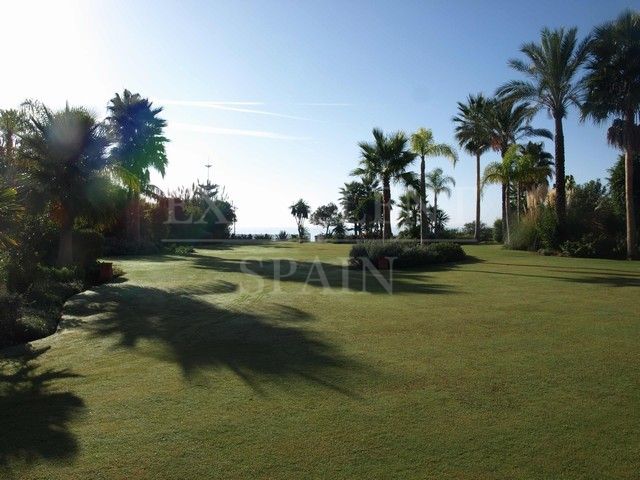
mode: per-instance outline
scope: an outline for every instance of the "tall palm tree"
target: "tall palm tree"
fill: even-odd
[[[131,202],[128,221],[129,235],[135,241],[140,242],[140,195],[153,193],[155,189],[150,183],[150,173],[152,169],[158,171],[163,177],[168,163],[164,145],[169,141],[164,135],[164,129],[168,123],[158,115],[163,111],[161,107],[156,108],[150,101],[139,94],[133,94],[125,89],[122,95],[118,93],[111,100],[108,107],[107,123],[111,137],[115,143],[112,153],[116,163],[116,172],[127,188]]]
[[[546,109],[554,119],[555,133],[555,144],[556,212],[561,239],[564,234],[566,225],[565,157],[563,121],[571,104],[580,108],[582,85],[576,78],[582,65],[586,61],[589,49],[589,37],[578,43],[577,28],[551,30],[545,28],[541,31],[539,44],[531,42],[523,45],[520,50],[525,56],[526,60],[513,59],[508,63],[512,68],[528,77],[528,80],[512,80],[498,89],[497,94],[520,101],[533,101],[536,109]]]
[[[584,81],[586,93],[583,109],[583,118],[589,117],[600,124],[610,118],[616,118],[608,133],[609,141],[623,149],[625,153],[625,188],[627,257],[630,259],[638,257],[637,230],[634,201],[633,168],[634,156],[640,152],[640,131],[638,127],[640,112],[640,13],[625,11],[614,21],[603,24],[594,30],[590,47],[590,56],[586,67],[587,71]]]
[[[454,167],[458,159],[457,153],[454,148],[447,144],[443,143],[436,143],[434,140],[432,130],[424,128],[419,128],[416,132],[411,135],[411,148],[414,154],[420,158],[420,178],[419,193],[421,197],[421,203],[420,207],[422,211],[420,216],[421,220],[420,238],[422,244],[426,235],[427,222],[426,207],[426,180],[425,176],[426,160],[427,157],[445,157],[452,161]]]
[[[502,185],[503,199],[502,198],[503,205],[508,205],[510,191],[508,187],[513,179],[514,173],[514,165],[518,157],[518,144],[513,144],[506,150],[505,154],[500,162],[492,162],[485,167],[483,178],[483,185],[490,184],[498,184]],[[510,233],[509,216],[508,213],[504,219],[505,224],[506,242],[510,243]]]
[[[304,220],[308,218],[310,213],[310,207],[303,199],[299,199],[299,200],[290,206],[291,215],[295,218],[297,226],[299,241],[301,243],[303,242],[305,233]]]
[[[383,240],[391,238],[392,234],[391,225],[391,197],[390,186],[392,181],[403,181],[406,185],[415,183],[415,177],[412,173],[407,171],[408,166],[412,163],[416,156],[408,148],[408,140],[404,132],[397,132],[386,136],[381,129],[374,128],[373,132],[374,142],[359,142],[361,153],[360,162],[361,166],[353,171],[352,175],[363,176],[369,174],[379,177],[383,190]]]
[[[109,144],[103,124],[99,123],[92,115],[82,108],[67,108],[54,113],[44,107],[38,117],[32,117],[27,132],[22,138],[21,148],[26,159],[33,163],[31,174],[34,180],[42,186],[50,201],[54,215],[58,218],[61,229],[58,256],[58,266],[70,265],[73,261],[72,231],[75,219],[92,200],[90,188],[95,178],[109,166],[107,150]]]
[[[458,102],[458,114],[453,118],[453,122],[456,123],[455,134],[460,146],[468,152],[476,157],[476,216],[474,236],[475,240],[479,241],[480,237],[481,195],[482,186],[481,179],[481,155],[487,151],[491,145],[491,139],[488,125],[489,117],[489,101],[481,94],[476,95],[469,95],[466,103]]]
[[[449,197],[451,196],[451,189],[449,185],[455,186],[455,179],[450,176],[444,175],[442,168],[436,168],[428,173],[426,176],[426,187],[434,193],[434,211],[438,213],[438,195],[445,194]]]
[[[517,103],[511,99],[492,99],[488,105],[488,127],[492,148],[500,153],[501,159],[505,157],[509,148],[525,137],[540,137],[553,139],[553,135],[549,130],[535,128],[529,125],[537,109],[528,103]],[[506,232],[510,208],[508,200],[510,196],[510,182],[497,182],[501,183],[502,193],[502,225]]]

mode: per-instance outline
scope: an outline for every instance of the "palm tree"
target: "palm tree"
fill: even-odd
[[[611,143],[623,149],[625,153],[625,186],[627,258],[631,259],[638,256],[636,217],[634,210],[633,162],[635,155],[640,152],[640,130],[638,124],[640,113],[640,14],[626,10],[614,21],[603,24],[594,30],[590,47],[590,56],[586,67],[587,71],[584,81],[586,93],[583,109],[583,118],[590,117],[596,122],[601,123],[612,117],[615,119],[608,133],[608,138]]]
[[[507,150],[521,139],[525,137],[541,137],[553,139],[553,135],[549,130],[533,128],[530,123],[537,110],[526,102],[517,104],[511,99],[492,99],[488,104],[487,109],[488,127],[492,148],[500,153],[502,159],[507,154]],[[509,187],[511,183],[497,182],[502,184],[502,224],[505,231],[508,224],[508,217],[510,208],[508,200],[510,196]]]
[[[310,207],[303,199],[299,199],[296,203],[292,204],[289,208],[290,208],[291,215],[295,218],[297,226],[299,241],[301,243],[303,242],[305,233],[304,220],[308,218],[310,213]]]
[[[374,142],[360,142],[359,146],[361,150],[360,168],[355,169],[351,174],[361,176],[370,174],[380,179],[383,189],[383,241],[392,236],[390,211],[391,207],[391,196],[390,189],[391,181],[403,181],[407,185],[415,183],[415,176],[407,171],[407,167],[412,163],[416,155],[407,149],[408,140],[405,134],[401,132],[386,135],[378,128],[373,129]]]
[[[483,185],[490,184],[501,184],[503,195],[502,201],[503,205],[508,205],[510,192],[509,187],[514,175],[514,165],[518,157],[518,144],[513,144],[506,150],[505,154],[500,162],[492,162],[485,167],[483,178]],[[507,245],[510,241],[509,214],[504,219]]]
[[[433,227],[434,236],[436,236],[442,231],[449,220],[449,217],[447,213],[440,209],[435,209],[435,206],[431,206],[427,208],[428,212],[428,218],[430,223]]]
[[[376,205],[379,205],[378,199],[380,191],[379,182],[375,177],[369,176],[364,176],[360,181],[355,181],[346,183],[340,189],[340,203],[343,209],[344,218],[354,225],[354,235],[359,237],[363,232],[370,233],[371,226],[376,217]]]
[[[513,178],[516,188],[516,210],[518,218],[520,218],[522,193],[528,191],[541,185],[548,185],[548,180],[552,174],[553,156],[544,150],[544,146],[542,142],[537,143],[529,142],[525,145],[519,145],[517,153],[514,157],[514,165]]]
[[[154,169],[164,176],[166,167],[168,163],[165,150],[165,144],[169,141],[164,135],[166,121],[158,116],[162,111],[161,107],[155,108],[150,101],[139,94],[133,94],[125,89],[122,95],[117,94],[112,98],[108,107],[109,115],[106,119],[110,134],[115,143],[112,153],[115,160],[117,174],[128,189],[131,202],[128,221],[129,236],[136,241],[140,242],[140,194],[152,194],[157,189],[150,185],[150,170]]]
[[[418,228],[421,215],[420,202],[420,198],[419,194],[411,189],[407,189],[399,198],[400,212],[398,216],[398,227],[406,229],[413,236]]]
[[[480,161],[481,155],[489,149],[491,145],[491,139],[488,126],[489,116],[489,101],[481,94],[476,95],[469,95],[466,103],[458,102],[458,114],[452,119],[456,123],[455,134],[460,146],[468,152],[476,157],[476,216],[474,236],[475,240],[479,242],[480,236],[481,190],[482,190]]]
[[[532,43],[523,44],[520,50],[526,57],[526,61],[515,59],[510,60],[509,65],[517,71],[527,76],[528,81],[516,80],[507,83],[498,89],[497,95],[520,101],[533,101],[536,109],[546,109],[555,121],[555,159],[556,199],[555,205],[560,237],[564,236],[566,224],[565,159],[563,121],[571,104],[579,108],[583,85],[575,79],[588,54],[589,48],[589,38],[578,43],[577,28],[551,30],[544,28],[541,32],[540,44]]]
[[[434,211],[438,213],[438,195],[445,193],[449,198],[451,195],[451,190],[449,185],[455,186],[455,179],[450,176],[444,175],[442,168],[437,168],[426,174],[426,187],[434,193]]]
[[[24,131],[26,124],[26,120],[20,111],[12,109],[7,110],[0,110],[0,170],[3,174],[6,181],[12,185],[16,172],[16,155],[17,145],[20,134]]]
[[[95,178],[108,167],[109,161],[107,154],[108,141],[103,124],[99,123],[92,115],[82,108],[67,108],[54,113],[44,107],[39,116],[31,118],[27,133],[23,135],[21,148],[26,159],[33,162],[31,173],[34,180],[40,184],[51,202],[51,207],[61,226],[58,256],[58,265],[62,266],[71,264],[73,260],[72,232],[75,219],[91,202],[90,186]]]
[[[0,184],[0,248],[6,249],[17,244],[11,233],[12,228],[16,225],[21,216],[24,209],[18,200],[18,192],[16,188]]]
[[[414,154],[420,158],[420,180],[419,193],[421,197],[421,203],[420,207],[422,211],[420,216],[421,220],[420,238],[422,243],[426,234],[427,223],[426,208],[426,190],[425,165],[427,157],[444,157],[450,159],[455,167],[458,158],[457,153],[450,145],[442,143],[435,143],[431,129],[421,128],[411,135],[411,148]]]

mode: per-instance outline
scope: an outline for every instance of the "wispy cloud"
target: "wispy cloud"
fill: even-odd
[[[201,108],[205,108],[242,113],[254,114],[296,120],[313,121],[313,119],[270,111],[260,109],[248,108],[244,108],[250,106],[257,106],[264,105],[264,103],[258,102],[223,102],[201,101],[164,100],[156,101],[161,105],[171,105],[191,107]]]
[[[175,122],[171,122],[168,127],[180,130],[201,133],[205,133],[217,135],[237,136],[272,139],[293,141],[310,140],[310,137],[305,137],[293,136],[270,131],[238,129],[218,127],[203,125],[183,123]]]
[[[187,106],[199,107],[222,106],[255,106],[264,105],[264,102],[246,101],[197,101],[177,100],[161,99],[156,101],[162,104],[172,105]]]
[[[351,103],[329,102],[308,102],[306,103],[296,103],[296,105],[301,106],[308,106],[329,107],[349,107],[354,105]]]

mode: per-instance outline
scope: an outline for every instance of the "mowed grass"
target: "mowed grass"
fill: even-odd
[[[640,263],[546,257],[489,246],[464,247],[474,259],[459,265],[395,273],[391,295],[369,274],[363,291],[361,271],[348,271],[346,281],[341,266],[349,246],[279,244],[267,246],[241,246],[198,251],[193,257],[155,257],[121,260],[128,281],[99,287],[76,297],[66,308],[65,330],[33,344],[27,364],[4,361],[0,407],[0,477],[29,479],[390,478],[510,479],[517,478],[575,479],[638,478],[640,470]],[[274,269],[288,275],[291,265],[274,259],[297,260],[297,270],[278,284],[273,282]],[[319,280],[319,265],[327,276],[329,288]],[[311,270],[312,284],[304,284]]]

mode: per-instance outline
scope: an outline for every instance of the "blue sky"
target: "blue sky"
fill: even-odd
[[[132,0],[96,2],[16,2],[3,5],[2,44],[17,43],[22,47],[5,51],[3,64],[15,67],[3,73],[0,107],[14,106],[25,98],[38,98],[55,107],[69,103],[88,105],[103,117],[109,97],[125,88],[142,93],[164,107],[171,142],[168,148],[170,164],[166,177],[153,179],[160,187],[171,188],[205,178],[208,158],[213,164],[213,179],[224,186],[238,208],[238,231],[295,230],[286,207],[302,196],[314,207],[338,199],[338,190],[358,161],[357,141],[370,139],[372,127],[410,132],[421,126],[432,128],[437,141],[454,143],[452,117],[456,111],[456,102],[475,92],[491,93],[503,82],[517,76],[506,66],[523,42],[537,40],[541,27],[577,26],[583,36],[595,25],[616,16],[623,8],[640,6],[639,1],[571,1],[345,2],[315,1],[143,2]],[[604,176],[618,153],[605,143],[605,128],[580,123],[574,110],[565,123],[567,171],[580,182]],[[474,215],[474,161],[463,152],[455,170],[445,159],[430,160],[428,168],[442,167],[458,181],[452,197],[438,202],[449,213],[453,227],[471,220]],[[489,186],[483,197],[483,221],[492,222],[499,213],[499,191]],[[539,114],[535,126],[552,128],[546,113]],[[486,154],[482,164],[498,159],[495,154]]]

